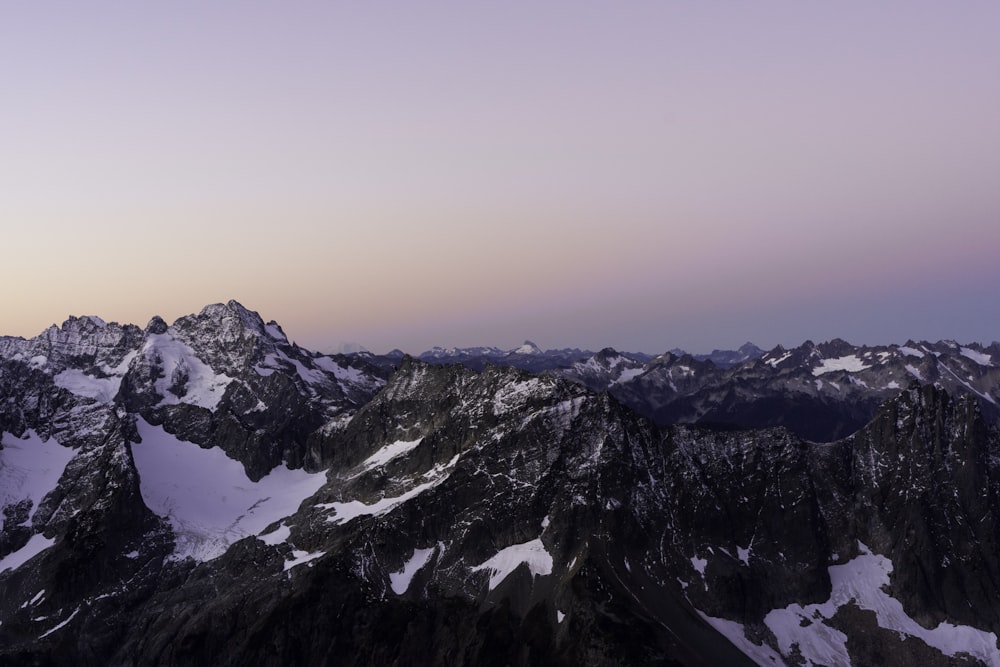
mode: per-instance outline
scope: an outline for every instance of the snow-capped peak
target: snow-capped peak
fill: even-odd
[[[535,344],[529,340],[526,340],[522,345],[511,352],[511,354],[530,355],[541,354],[542,350]]]

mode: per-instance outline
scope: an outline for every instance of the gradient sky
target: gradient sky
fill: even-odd
[[[169,320],[232,297],[280,324],[298,343],[320,350],[354,340],[375,351],[483,344],[513,347],[528,337],[543,347],[602,347],[659,352],[676,346],[699,352],[753,341],[764,347],[841,337],[856,343],[885,343],[917,338],[991,342],[1000,335],[1000,2],[541,2],[96,2],[13,2],[0,4],[0,334],[30,336],[74,313],[143,325],[156,313]]]

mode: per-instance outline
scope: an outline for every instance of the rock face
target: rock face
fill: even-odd
[[[483,665],[1000,664],[1000,522],[1000,439],[969,392],[956,398],[932,384],[909,383],[872,410],[875,417],[849,437],[825,444],[810,443],[786,428],[721,430],[692,425],[659,426],[610,395],[561,377],[490,364],[481,370],[398,358],[395,371],[363,357],[319,356],[290,344],[279,328],[231,301],[168,324],[156,320],[144,329],[74,319],[34,340],[0,339],[0,399],[3,436],[0,461],[0,664]],[[606,349],[595,356],[590,383],[625,386],[644,373],[664,373],[677,386],[715,365],[689,358],[661,358],[650,365]],[[860,373],[843,350],[816,360],[821,373]]]

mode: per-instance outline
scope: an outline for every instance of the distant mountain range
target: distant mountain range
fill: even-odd
[[[913,382],[930,383],[955,395],[969,394],[978,401],[988,422],[1000,423],[1000,342],[985,346],[975,343],[908,341],[903,345],[856,346],[837,339],[819,344],[808,341],[790,350],[780,346],[766,352],[748,342],[736,351],[716,350],[709,354],[692,355],[678,349],[656,356],[639,353],[622,353],[608,347],[596,353],[577,349],[541,350],[529,341],[514,350],[487,348],[433,349],[418,356],[422,362],[437,364],[458,363],[477,371],[489,365],[508,366],[536,373],[546,373],[583,384],[594,391],[607,391],[628,407],[660,424],[695,423],[721,427],[761,427],[784,426],[801,436],[817,442],[829,442],[857,431],[872,418],[880,405]],[[386,356],[363,355],[362,359],[384,368],[398,364],[403,353]]]
[[[530,342],[513,349],[430,350],[422,355],[320,354],[292,344],[279,325],[231,300],[168,324],[156,317],[144,327],[74,317],[32,339],[0,337],[0,665],[907,665],[1000,664],[1000,414],[1000,345],[919,342],[865,348],[838,340],[764,352],[753,346],[695,356],[675,350],[655,357],[614,351],[542,350]]]
[[[528,339],[518,348],[506,350],[494,347],[448,348],[436,347],[422,353],[417,358],[428,363],[460,363],[480,371],[488,363],[507,365],[535,372],[563,367],[593,357],[595,353],[589,350],[570,348],[543,350]],[[726,368],[762,356],[765,352],[751,343],[747,343],[737,350],[715,350],[709,354],[694,354],[693,358],[704,361],[711,361],[719,367]],[[639,352],[623,352],[624,356],[636,361],[646,362],[653,359],[655,355]],[[384,357],[401,358],[405,354],[397,349]],[[679,357],[687,353],[679,349],[670,351]]]

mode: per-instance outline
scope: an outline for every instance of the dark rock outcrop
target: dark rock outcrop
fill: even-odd
[[[47,342],[4,339],[0,365],[0,511],[0,664],[548,665],[868,663],[946,665],[968,656],[985,664],[1000,662],[1000,567],[999,563],[1000,439],[977,399],[918,382],[891,393],[858,432],[825,445],[807,441],[790,428],[721,429],[692,424],[660,426],[615,398],[567,379],[494,364],[480,370],[401,357],[392,375],[365,358],[316,355],[289,342],[280,328],[231,301],[167,325],[154,322],[144,330],[73,319],[59,331],[86,332],[54,347]],[[842,383],[879,357],[838,342],[777,352],[724,373],[711,362],[670,354],[647,363],[604,349],[589,369],[631,392],[655,380],[679,395],[711,398],[687,404],[694,422],[752,396],[762,367],[787,370],[783,382]],[[204,489],[182,477],[181,452],[212,467]],[[984,348],[959,353],[988,372]],[[657,393],[646,405],[673,409],[682,404]],[[711,390],[707,376],[730,378],[730,386]],[[192,508],[184,493],[197,493],[206,505]],[[810,411],[840,410],[819,401]]]

